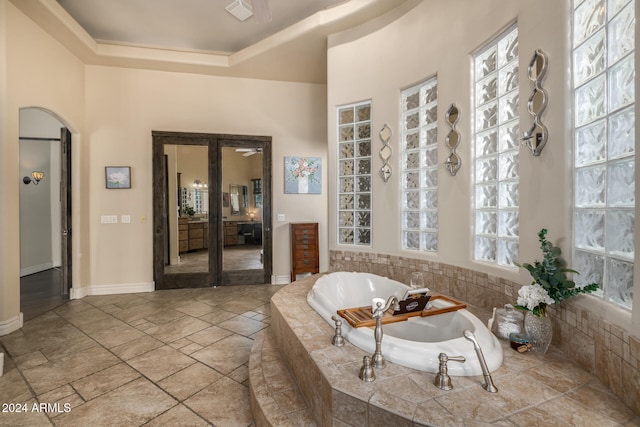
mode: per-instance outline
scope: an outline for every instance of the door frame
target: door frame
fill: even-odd
[[[270,283],[272,271],[271,194],[271,136],[236,135],[180,132],[152,131],[153,245],[153,275],[156,289],[194,288],[236,284],[259,284]],[[208,182],[209,202],[208,235],[209,271],[205,273],[187,273],[165,274],[165,260],[167,196],[165,189],[167,174],[164,166],[164,145],[196,145],[208,147]],[[251,147],[262,148],[263,155],[263,270],[248,270],[237,272],[223,272],[223,240],[222,193],[221,189],[222,175],[222,146]]]

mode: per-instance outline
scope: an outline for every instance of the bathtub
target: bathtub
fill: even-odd
[[[438,356],[442,351],[449,356],[464,356],[467,360],[463,363],[451,361],[447,364],[449,375],[462,376],[482,375],[482,370],[472,343],[462,336],[463,330],[467,329],[473,332],[481,347],[490,371],[494,371],[501,366],[503,358],[502,347],[497,339],[477,317],[465,309],[432,316],[420,317],[412,317],[405,321],[383,325],[382,353],[387,361],[419,370],[436,373],[439,365]],[[318,279],[307,296],[308,303],[329,325],[336,326],[331,316],[336,315],[336,310],[371,305],[372,298],[379,297],[386,299],[393,295],[401,299],[409,287],[396,281],[369,273],[335,272],[326,275]],[[375,350],[374,327],[354,328],[345,320],[342,327],[344,336],[349,342],[372,355]],[[447,303],[437,299],[432,305],[439,307]]]

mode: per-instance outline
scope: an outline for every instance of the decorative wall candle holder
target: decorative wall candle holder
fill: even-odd
[[[384,182],[388,181],[392,174],[392,169],[389,163],[392,153],[392,149],[389,143],[392,135],[392,131],[390,127],[385,124],[379,132],[379,136],[383,144],[383,145],[379,152],[380,157],[383,162],[383,164],[380,170],[380,174]]]
[[[455,104],[451,104],[445,115],[446,122],[451,128],[445,139],[445,143],[449,149],[450,153],[445,162],[445,166],[452,176],[455,176],[461,165],[461,159],[456,152],[456,150],[460,143],[461,138],[459,133],[456,129],[456,125],[459,120],[460,113],[458,108]]]
[[[532,127],[527,131],[525,131],[521,140],[530,150],[534,156],[539,156],[548,139],[548,128],[541,122],[541,117],[548,103],[548,92],[542,86],[542,81],[546,73],[548,61],[545,53],[541,49],[536,49],[528,67],[528,78],[532,82],[534,87],[527,103],[527,108],[529,113],[533,119]]]

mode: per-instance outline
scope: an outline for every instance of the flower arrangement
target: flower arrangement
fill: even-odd
[[[194,216],[195,214],[195,210],[190,205],[186,204],[185,204],[183,208],[185,214],[189,215],[190,216]]]
[[[547,229],[542,228],[538,234],[543,256],[543,261],[536,261],[532,264],[527,263],[515,264],[528,270],[534,281],[529,285],[522,286],[518,292],[517,308],[530,311],[538,317],[545,317],[547,305],[559,302],[581,293],[590,293],[599,289],[599,285],[595,283],[580,286],[567,277],[567,273],[580,274],[577,271],[566,267],[566,263],[561,257],[561,249],[546,240]]]
[[[318,170],[318,166],[317,161],[310,158],[300,157],[292,157],[288,168],[289,174],[288,179],[295,180],[306,177],[308,176],[309,182],[317,182],[318,178],[316,173]]]

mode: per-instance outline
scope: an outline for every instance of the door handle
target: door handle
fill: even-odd
[[[62,233],[63,236],[70,236],[71,234],[71,228],[67,229],[69,230],[63,230]]]

